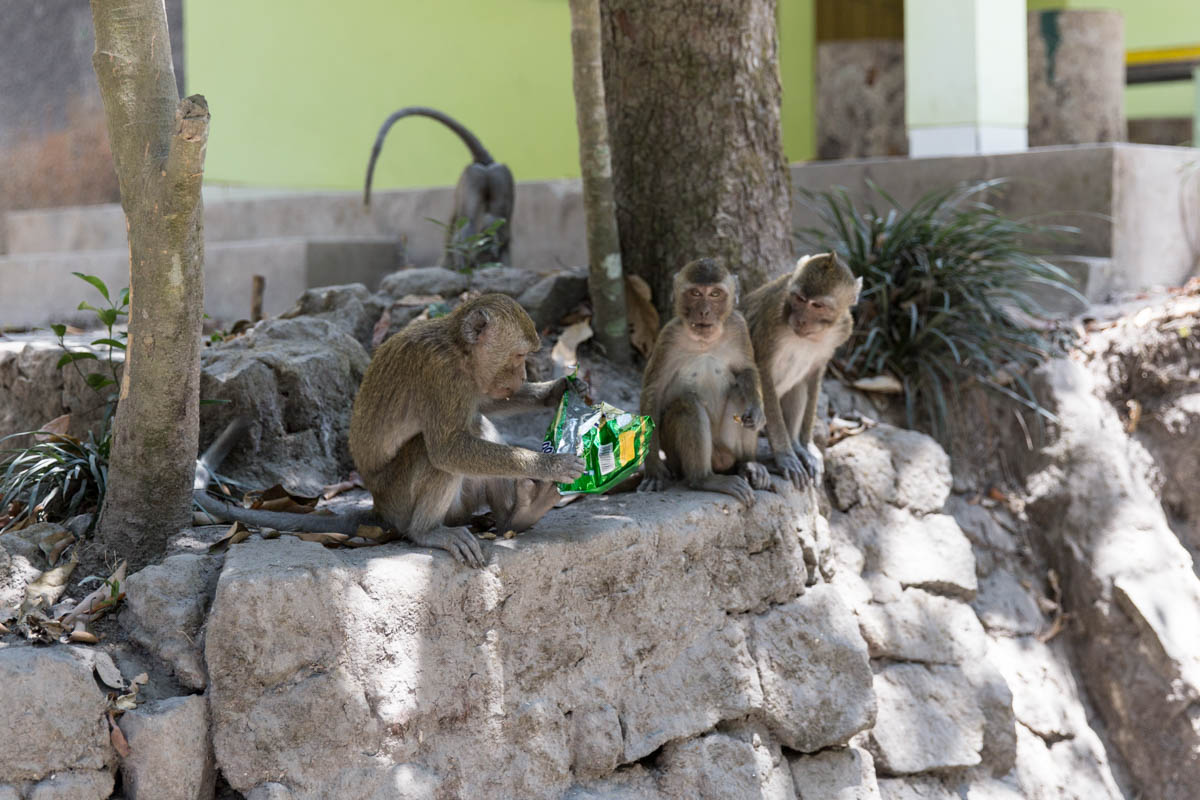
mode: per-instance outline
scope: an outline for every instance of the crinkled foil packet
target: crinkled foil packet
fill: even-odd
[[[547,431],[542,448],[544,453],[572,453],[582,457],[586,464],[584,473],[571,484],[558,483],[559,494],[604,493],[634,472],[643,462],[648,449],[653,423],[650,417],[625,412],[606,403],[588,406],[575,375],[568,378],[569,384],[560,401],[557,412]]]

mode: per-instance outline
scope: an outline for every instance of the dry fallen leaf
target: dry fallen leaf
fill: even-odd
[[[55,564],[65,549],[75,541],[74,536],[68,531],[62,529],[53,530],[39,540],[38,546],[51,566]]]
[[[240,522],[235,522],[229,528],[224,536],[216,542],[209,546],[208,551],[211,554],[223,552],[228,549],[231,545],[240,543],[250,536],[250,529],[244,524]]]
[[[885,394],[903,394],[903,384],[896,378],[888,374],[882,374],[876,376],[859,379],[853,382],[852,387],[862,391]]]
[[[356,488],[365,488],[357,471],[351,473],[347,480],[334,484],[325,487],[321,495],[325,500],[329,500],[338,495],[346,491]]]
[[[493,532],[488,531],[477,534],[478,538],[489,540],[493,540],[497,539],[497,535]]]
[[[59,416],[41,426],[40,432],[34,435],[35,441],[44,442],[55,438],[67,436],[71,418],[70,413]]]
[[[309,497],[289,492],[278,483],[269,488],[260,492],[251,492],[246,495],[246,499],[251,500],[249,508],[294,513],[309,513],[314,509],[320,497]]]
[[[110,739],[114,749],[121,758],[128,758],[132,752],[129,746],[126,738],[116,722],[111,711],[107,715],[110,728]]]
[[[298,538],[304,541],[318,542],[326,546],[333,546],[345,543],[350,537],[346,534],[334,532],[289,532],[289,534]]]
[[[61,622],[68,627],[73,627],[77,621],[88,622],[93,621],[116,606],[124,596],[124,586],[127,564],[123,559],[107,581],[102,582],[100,586],[88,595],[70,612],[62,617]]]
[[[65,589],[67,581],[78,562],[78,553],[73,552],[70,560],[64,564],[44,572],[34,581],[26,586],[25,599],[18,613],[19,618],[25,617],[28,613],[37,609],[47,609],[55,604],[61,596]]]
[[[630,328],[630,343],[643,357],[648,358],[654,346],[659,331],[660,317],[652,301],[652,293],[649,284],[638,275],[625,275],[626,312]]]
[[[75,628],[68,636],[68,641],[73,643],[86,644],[97,644],[100,638],[88,631],[83,627],[83,623],[79,623]]]
[[[122,690],[126,689],[126,682],[110,656],[101,650],[94,653],[93,667],[97,675],[103,683],[113,689]]]
[[[384,341],[391,326],[390,308],[384,311],[373,327],[371,342],[371,349],[373,350],[379,346]]]
[[[506,539],[510,539],[515,538],[517,534],[516,534],[515,530],[509,530],[504,533],[503,538]]]
[[[1143,408],[1140,402],[1135,399],[1131,399],[1126,402],[1126,407],[1128,411],[1128,419],[1124,427],[1127,434],[1133,434],[1136,430],[1141,420]]]

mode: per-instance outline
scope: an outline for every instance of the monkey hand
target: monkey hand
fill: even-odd
[[[445,549],[458,561],[477,568],[483,567],[486,562],[479,543],[475,536],[463,528],[437,528],[420,534],[410,532],[408,538],[417,546]]]
[[[808,477],[815,482],[819,479],[823,471],[823,456],[813,443],[807,446],[798,443],[795,447],[795,452],[797,457]]]
[[[586,465],[581,457],[569,453],[543,454],[541,462],[541,474],[532,477],[564,483],[570,483],[577,479],[584,472]]]
[[[794,453],[790,452],[777,453],[775,457],[776,465],[781,475],[799,489],[804,488],[811,479],[811,475]]]
[[[765,423],[765,415],[763,409],[758,405],[750,405],[740,417],[740,421],[743,427],[753,430],[759,430]]]
[[[544,405],[549,407],[557,404],[560,400],[562,396],[571,385],[571,382],[566,375],[554,381],[550,386],[544,401]],[[576,375],[574,381],[574,390],[586,397],[590,392],[590,386],[584,379]]]

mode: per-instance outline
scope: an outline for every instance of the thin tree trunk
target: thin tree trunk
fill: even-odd
[[[790,179],[782,148],[775,0],[603,0],[603,60],[618,219],[625,270],[648,280],[660,309],[669,309],[671,276],[687,261],[702,256],[720,257],[741,277],[743,293],[793,265]]]
[[[611,360],[624,364],[630,357],[630,348],[623,273],[615,207],[611,158],[609,147],[601,54],[599,0],[570,0],[574,70],[574,86],[589,258],[589,291],[592,303],[594,338]]]
[[[96,46],[93,62],[103,101],[128,232],[130,251],[130,312],[127,350],[114,429],[107,488],[98,529],[99,540],[138,566],[163,552],[166,540],[190,520],[191,492],[198,441],[198,398],[200,333],[203,304],[202,177],[209,122],[207,103],[198,95],[179,101],[173,72],[167,24],[162,0],[91,0]]]

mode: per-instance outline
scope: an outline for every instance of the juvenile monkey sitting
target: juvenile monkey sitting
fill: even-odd
[[[729,271],[714,259],[704,258],[689,263],[674,277],[674,316],[660,332],[644,374],[640,413],[650,415],[655,423],[645,463],[645,475],[638,491],[660,491],[674,478],[682,478],[690,488],[727,493],[747,505],[754,503],[754,489],[769,489],[769,476],[765,467],[755,462],[757,431],[764,423],[760,384],[746,321],[736,310],[736,283]]]
[[[585,462],[575,454],[545,454],[505,444],[485,414],[493,416],[552,406],[566,389],[566,379],[537,383],[526,382],[526,356],[538,348],[540,339],[528,314],[510,296],[488,293],[465,303],[443,318],[415,322],[383,343],[371,360],[353,405],[349,449],[364,484],[374,498],[375,513],[417,545],[446,549],[458,560],[480,567],[485,561],[477,539],[463,527],[484,505],[492,508],[500,530],[523,530],[535,524],[559,498],[555,482],[571,482],[582,474]],[[240,509],[196,492],[197,503],[217,517],[285,530],[333,530],[353,534],[366,519],[350,515],[331,517]]]
[[[818,395],[827,365],[835,350],[850,337],[854,326],[850,308],[856,304],[863,284],[833,252],[802,257],[792,272],[779,277],[747,295],[743,303],[752,338],[756,362],[761,375],[768,441],[781,474],[798,488],[816,480],[822,469],[822,459],[812,442]]]

